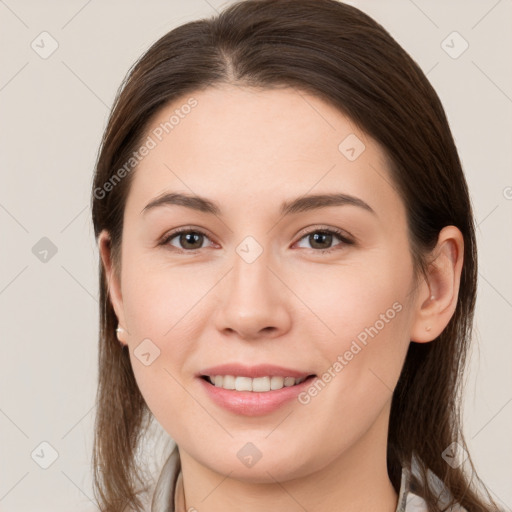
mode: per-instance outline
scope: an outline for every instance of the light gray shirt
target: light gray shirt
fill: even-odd
[[[153,495],[150,512],[186,512],[184,500],[181,487],[181,473],[181,466],[178,448],[176,444],[173,450],[164,465],[158,478]],[[418,461],[413,456],[411,468],[402,467],[401,481],[396,512],[428,512],[427,506],[423,498],[411,491],[411,472],[418,475]],[[430,483],[440,496],[439,501],[440,507],[445,506],[449,493],[441,481],[433,473],[429,471]],[[467,512],[465,508],[458,506],[448,509],[453,512]],[[194,512],[194,508],[190,506],[190,512]]]

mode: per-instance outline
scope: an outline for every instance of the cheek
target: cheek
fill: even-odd
[[[322,362],[317,378],[301,396],[296,421],[302,431],[296,435],[311,439],[319,439],[312,464],[319,460],[327,460],[357,444],[358,440],[378,422],[386,422],[393,391],[398,380],[408,346],[408,331],[411,313],[407,295],[409,288],[407,267],[391,272],[389,263],[381,259],[370,264],[339,268],[327,273],[324,268],[315,273],[310,272],[296,291],[315,314],[307,312],[300,318],[300,328],[307,330],[307,335],[301,338],[313,340],[307,348]]]
[[[208,304],[208,292],[215,283],[215,276],[210,273],[193,271],[191,267],[182,269],[164,265],[151,259],[127,255],[123,269],[122,282],[123,303],[129,331],[130,356],[133,370],[138,386],[148,406],[154,415],[162,424],[180,428],[180,423],[175,421],[182,411],[189,407],[190,396],[187,392],[193,370],[194,355],[198,350],[197,343],[209,317],[206,311]]]
[[[185,327],[191,323],[191,318],[197,321],[197,310],[201,309],[200,299],[207,293],[210,286],[209,281],[201,276],[186,269],[174,268],[165,265],[157,258],[152,259],[146,256],[126,262],[126,274],[122,276],[124,310],[129,323],[130,333],[139,337],[143,336],[158,341],[165,339],[167,343],[172,341]]]
[[[154,279],[146,275],[146,279],[142,280],[140,275],[131,285],[126,287],[125,311],[128,319],[130,332],[129,343],[131,364],[138,387],[148,407],[155,418],[168,429],[169,436],[180,438],[183,436],[182,428],[184,423],[176,420],[189,405],[190,397],[185,390],[188,386],[181,373],[195,350],[194,333],[186,332],[189,318],[186,311],[190,309],[180,292],[175,281],[171,290],[162,279]]]
[[[320,269],[316,274],[310,272],[298,291],[306,304],[311,304],[314,315],[309,314],[310,336],[314,336],[316,350],[320,353],[324,366],[324,373],[318,377],[325,383],[317,386],[326,401],[331,403],[324,411],[341,410],[337,407],[343,403],[345,410],[356,411],[363,416],[371,409],[376,410],[390,397],[400,373],[409,342],[408,336],[411,312],[409,306],[410,276],[406,265],[399,269],[381,257],[379,260],[358,269],[354,266],[335,269],[328,273]]]
[[[359,337],[362,342],[373,334],[383,340],[388,338],[392,331],[396,330],[404,316],[403,311],[408,300],[407,295],[410,285],[407,267],[394,270],[390,263],[382,258],[378,261],[362,262],[352,265],[334,266],[326,270],[326,266],[300,273],[302,278],[295,280],[294,291],[310,309],[311,313],[307,316],[309,325],[316,321],[318,327],[316,339],[327,348],[331,347],[344,348],[346,342]]]

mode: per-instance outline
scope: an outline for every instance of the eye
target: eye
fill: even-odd
[[[318,249],[318,252],[328,252],[340,245],[353,245],[354,241],[349,238],[345,233],[340,230],[330,228],[328,229],[317,229],[310,231],[303,235],[299,241],[305,240],[310,244],[312,249]],[[341,241],[339,244],[332,245],[334,237]]]
[[[181,228],[174,231],[164,238],[160,244],[161,245],[170,245],[184,252],[189,252],[203,248],[203,242],[209,239],[207,235],[198,229],[185,228]],[[176,244],[170,242],[176,238]]]
[[[318,228],[305,233],[299,240],[299,245],[303,239],[312,245],[310,248],[322,253],[332,251],[336,247],[340,245],[353,245],[355,242],[343,231],[332,228]],[[183,252],[192,252],[204,248],[203,243],[210,238],[201,230],[188,227],[176,229],[165,237],[158,245],[169,245]],[[335,238],[338,239],[339,243],[332,245]]]

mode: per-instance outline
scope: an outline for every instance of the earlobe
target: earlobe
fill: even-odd
[[[428,280],[423,280],[420,292],[417,297],[415,319],[411,331],[410,339],[415,342],[422,343],[432,341],[438,337],[446,327],[453,315],[457,305],[463,261],[464,245],[462,233],[454,226],[446,226],[440,231],[437,244],[432,253],[428,273]]]
[[[101,259],[105,273],[108,289],[108,294],[116,315],[118,319],[121,330],[116,330],[117,336],[120,342],[125,342],[126,329],[121,326],[126,326],[125,321],[121,289],[119,279],[114,264],[112,256],[110,234],[105,230],[103,230],[98,237],[98,245]]]
[[[119,325],[118,326],[116,329],[116,335],[119,341],[122,345],[127,345],[127,341],[125,335],[126,335],[126,331]]]

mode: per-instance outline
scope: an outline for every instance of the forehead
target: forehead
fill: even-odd
[[[136,168],[127,205],[135,206],[140,211],[151,199],[169,190],[210,197],[223,204],[248,209],[273,203],[278,208],[284,198],[310,193],[341,192],[361,196],[378,210],[401,207],[399,198],[386,168],[385,156],[379,145],[337,109],[315,96],[292,88],[264,90],[231,86],[213,87],[184,96],[161,109],[154,117],[144,138],[152,147]]]

